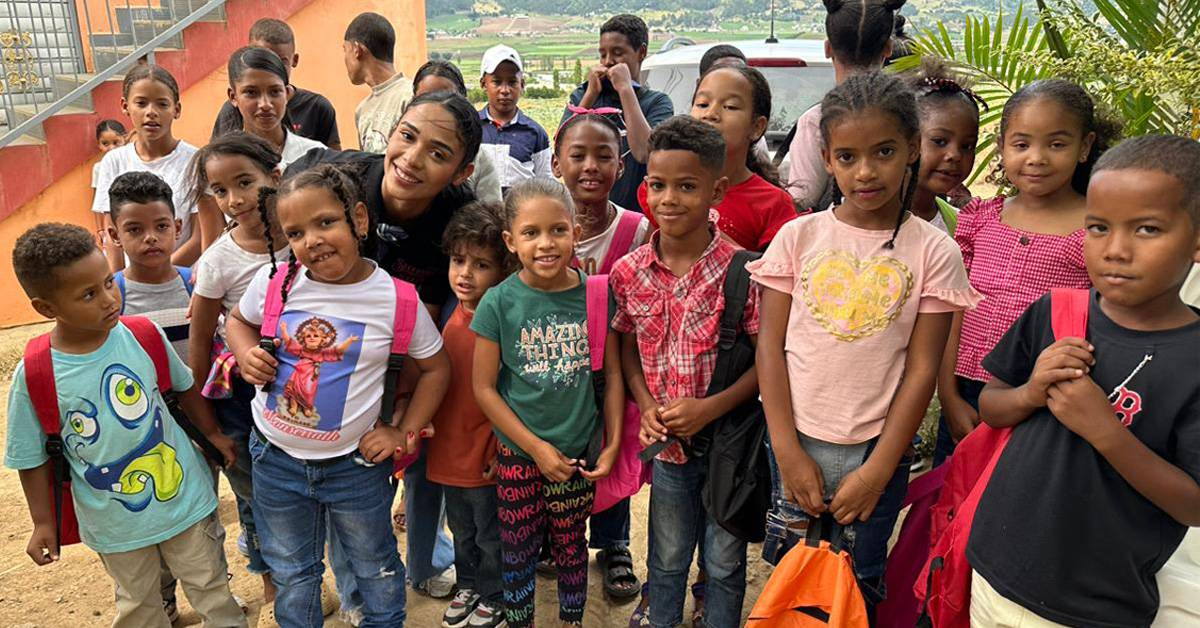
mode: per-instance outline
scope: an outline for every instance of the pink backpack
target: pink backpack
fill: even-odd
[[[640,449],[638,435],[640,428],[641,413],[636,403],[627,398],[618,458],[610,474],[597,482],[593,509],[593,513],[602,512],[622,500],[635,494],[650,481],[651,467],[642,463],[638,456]],[[590,275],[586,281],[586,307],[590,357],[593,380],[596,390],[597,403],[603,417],[603,400],[606,385],[603,368],[608,325],[608,275]],[[598,431],[603,434],[605,425],[602,419]],[[616,238],[608,256],[616,249]]]
[[[943,489],[931,511],[932,547],[929,558],[916,581],[914,589],[917,599],[923,602],[922,612],[917,625],[941,628],[969,628],[970,593],[972,569],[965,555],[974,516],[983,493],[999,459],[1010,438],[1013,428],[996,429],[982,423],[959,443],[948,462]],[[1064,289],[1051,290],[1051,321],[1054,338],[1086,337],[1090,290]]]
[[[412,284],[393,277],[396,304],[393,325],[393,335],[384,382],[384,389],[380,416],[386,422],[390,422],[395,408],[397,384],[412,337],[418,313],[417,308],[423,307],[416,290]],[[288,268],[283,269],[270,279],[265,297],[263,319],[260,328],[260,347],[274,355],[276,332],[284,307],[282,296],[284,290],[290,290],[294,277],[305,270],[301,266],[296,273],[285,272]],[[411,465],[419,457],[419,451],[393,462],[394,471],[400,471]],[[271,383],[263,387],[264,392],[270,392]],[[293,279],[285,287],[289,274]]]

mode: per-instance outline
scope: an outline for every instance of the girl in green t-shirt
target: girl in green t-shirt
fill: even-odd
[[[604,397],[606,445],[596,461],[585,461],[587,447],[600,419],[593,387],[588,334],[585,274],[570,267],[580,230],[574,223],[574,204],[567,190],[554,179],[533,177],[511,188],[505,205],[505,244],[519,259],[523,269],[483,295],[471,326],[477,335],[473,368],[473,384],[478,404],[491,421],[500,439],[497,476],[507,624],[512,627],[531,626],[534,618],[534,568],[546,530],[553,530],[551,552],[557,564],[560,619],[569,625],[581,625],[587,590],[587,561],[586,522],[591,512],[595,482],[609,474],[617,457],[624,406],[624,386],[608,385]],[[604,371],[606,382],[621,383],[617,335],[609,329],[605,341]]]

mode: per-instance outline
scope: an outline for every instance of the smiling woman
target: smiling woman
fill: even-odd
[[[319,164],[330,163],[346,164],[365,193],[364,201],[370,218],[364,254],[377,261],[386,272],[417,286],[422,300],[436,314],[449,296],[449,288],[445,280],[450,261],[441,247],[441,237],[450,219],[458,209],[475,198],[464,184],[472,172],[482,135],[478,113],[462,95],[449,92],[432,92],[415,97],[392,132],[384,155],[352,151],[314,151],[291,165],[285,174],[285,181]]]

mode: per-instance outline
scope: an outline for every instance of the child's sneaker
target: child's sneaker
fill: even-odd
[[[470,628],[503,628],[507,626],[503,610],[493,605],[485,600],[480,600],[474,610],[469,617],[466,625]]]
[[[472,613],[480,602],[480,597],[473,591],[469,589],[460,589],[455,595],[444,614],[441,625],[445,628],[458,628],[465,625]]]
[[[413,590],[424,594],[436,599],[444,599],[450,597],[454,589],[456,582],[456,573],[455,566],[452,565],[444,571],[420,583],[412,583]]]

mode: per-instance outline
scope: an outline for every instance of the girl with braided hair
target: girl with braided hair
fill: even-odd
[[[912,208],[914,215],[931,222],[953,237],[957,220],[957,211],[952,203],[956,197],[970,196],[962,184],[973,170],[978,142],[981,107],[986,110],[986,103],[972,91],[965,78],[951,74],[943,61],[927,55],[923,60],[920,70],[909,77],[909,82],[917,96],[921,126],[921,163],[916,194]]]
[[[775,520],[791,522],[828,512],[841,524],[855,526],[854,569],[870,611],[884,597],[882,585],[888,542],[906,491],[910,458],[907,451],[931,398],[953,312],[974,306],[980,298],[970,287],[957,246],[943,231],[911,215],[919,168],[920,123],[916,98],[898,77],[875,72],[853,75],[823,98],[821,126],[825,164],[836,184],[834,209],[800,217],[784,225],[761,259],[746,265],[754,280],[763,286],[757,362],[761,394],[777,469]]]
[[[253,502],[263,554],[278,588],[274,610],[280,626],[318,626],[324,540],[333,529],[361,594],[363,625],[398,626],[404,621],[405,567],[398,554],[389,511],[393,497],[390,459],[416,453],[417,435],[427,428],[449,385],[450,365],[433,319],[417,299],[397,299],[397,290],[412,291],[411,285],[398,284],[374,262],[361,254],[369,221],[361,187],[339,167],[325,163],[283,181],[277,193],[262,194],[268,220],[276,221],[292,252],[284,266],[260,269],[228,320],[228,336],[244,379],[254,386],[272,385],[253,399],[254,429],[249,443],[254,489]],[[399,314],[415,320],[406,357],[418,373],[410,402],[387,417],[380,416],[398,306],[413,309]],[[281,304],[274,336],[282,340],[275,355],[259,347],[268,291],[278,289]],[[284,273],[282,281],[271,282],[276,273]]]
[[[226,350],[224,317],[233,310],[258,270],[286,257],[287,246],[277,222],[268,218],[266,205],[260,201],[260,192],[278,186],[280,155],[267,140],[239,131],[217,139],[198,151],[189,166],[189,180],[192,199],[211,195],[231,225],[202,255],[196,265],[189,335],[190,366],[198,378],[209,375],[202,393],[211,400],[222,432],[234,441],[238,454],[234,466],[223,469],[235,495],[242,531],[237,543],[248,557],[247,571],[262,577],[264,599],[268,604],[274,599],[275,588],[262,555],[252,508],[251,462],[248,446],[253,417],[251,405],[254,388],[236,376],[234,356]]]

